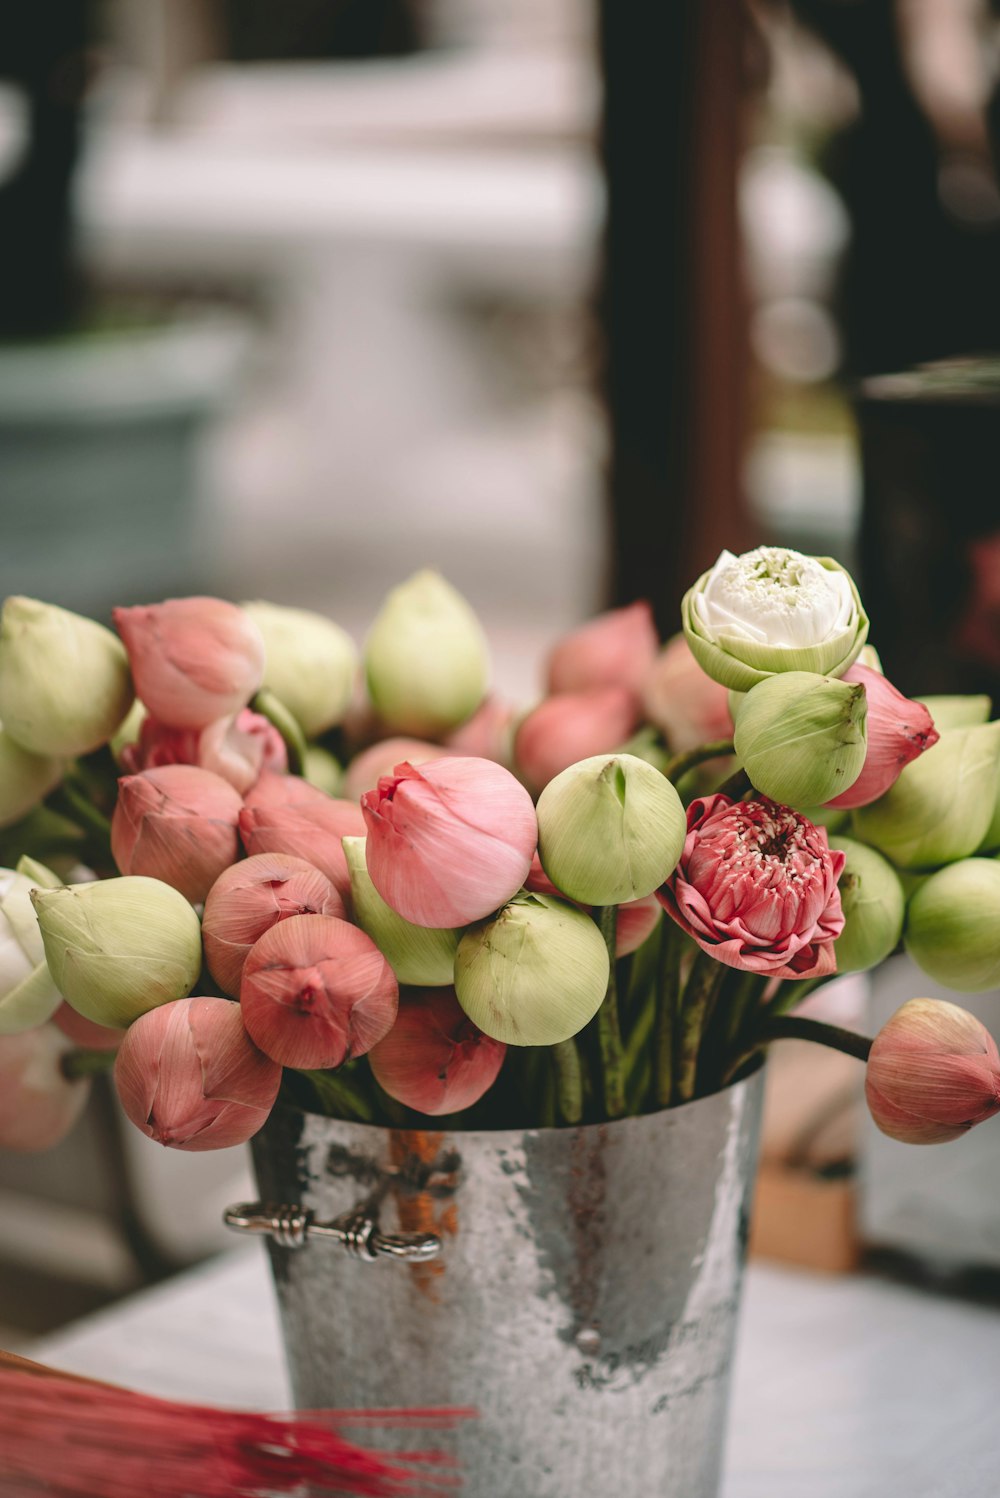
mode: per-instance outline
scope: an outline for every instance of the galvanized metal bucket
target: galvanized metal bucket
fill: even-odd
[[[294,1208],[231,1208],[231,1225],[271,1232],[270,1248],[294,1392],[298,1407],[476,1406],[480,1414],[454,1437],[467,1498],[715,1498],[720,1471],[730,1367],[758,1134],[763,1079],[759,1073],[723,1092],[669,1111],[581,1128],[459,1133],[394,1131],[278,1109],[252,1145],[262,1197]]]

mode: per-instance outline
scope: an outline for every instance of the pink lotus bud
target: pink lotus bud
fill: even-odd
[[[845,926],[837,882],[846,862],[844,852],[829,850],[826,828],[818,828],[794,809],[763,799],[736,803],[721,793],[694,800],[687,810],[688,833],[678,867],[657,893],[668,914],[711,956],[730,967],[781,978],[812,978],[836,972],[834,944]]]
[[[121,1029],[104,1026],[85,1017],[64,1001],[52,1016],[52,1023],[78,1047],[91,1050],[109,1050],[116,1049],[122,1041],[125,1032]]]
[[[655,894],[618,906],[616,957],[623,957],[637,950],[655,930],[662,916],[662,908]]]
[[[326,875],[346,903],[349,898],[350,878],[341,840],[344,836],[363,836],[365,829],[360,807],[353,801],[333,798],[296,775],[283,776],[265,772],[247,797],[239,821],[240,836],[248,854],[283,853],[303,859]]]
[[[673,637],[663,648],[647,674],[642,693],[646,716],[662,733],[674,752],[685,752],[703,743],[732,738],[733,728],[726,687],[709,677],[698,664],[683,634]]]
[[[826,804],[833,807],[852,809],[867,805],[881,797],[894,784],[905,767],[939,740],[940,736],[926,707],[921,703],[907,699],[879,672],[857,662],[841,677],[843,681],[864,685],[867,697],[867,750],[861,773],[848,789]]]
[[[662,915],[662,908],[656,893],[619,905],[616,930],[616,957],[621,958],[637,950],[654,931]],[[547,876],[536,853],[524,882],[525,890],[569,900],[568,896],[558,889]],[[589,908],[574,901],[569,901],[582,909]]]
[[[225,993],[238,998],[244,965],[251,948],[265,931],[284,919],[301,914],[319,914],[347,918],[343,900],[326,875],[303,860],[286,854],[270,853],[252,856],[227,868],[213,885],[206,899],[202,923],[202,935],[206,962],[213,977]]]
[[[112,852],[121,874],[151,877],[172,886],[194,904],[203,901],[217,877],[239,857],[238,824],[243,801],[230,784],[207,770],[185,765],[172,765],[121,778],[111,826]]]
[[[930,1144],[955,1140],[976,1124],[1000,1112],[1000,1055],[994,1038],[974,1015],[951,1003],[916,997],[903,1005],[882,1028],[874,1040],[867,1065],[866,1098],[873,1118],[880,1131],[903,1143]]]
[[[0,1036],[0,1149],[39,1153],[55,1146],[68,1134],[82,1111],[90,1092],[90,1078],[69,1081],[61,1072],[62,1057],[73,1048],[73,1043],[50,1023],[17,1034]]]
[[[512,757],[512,740],[514,713],[513,707],[494,696],[489,696],[467,722],[447,736],[445,741],[447,748],[463,755],[488,759],[509,767]],[[419,763],[407,754],[398,757],[409,759],[411,763]]]
[[[387,1034],[396,1019],[399,988],[391,967],[365,932],[335,917],[320,915],[296,915],[269,928],[253,947],[244,966],[240,998],[246,1028],[265,1054],[287,1066],[308,1069],[336,1067],[366,1052]]]
[[[170,727],[200,729],[238,712],[261,686],[264,668],[264,644],[258,627],[240,607],[210,596],[167,600],[163,604],[113,610],[114,623],[126,647],[138,696],[153,716]]]
[[[240,1005],[215,997],[190,997],[163,1004],[141,1016],[128,1029],[115,1062],[115,1082],[125,1114],[145,1135],[166,1146],[195,1153],[244,1143],[263,1126],[276,1099],[281,1080],[281,1067],[259,1051],[245,1031]]]
[[[609,686],[578,693],[561,694],[546,699],[523,718],[514,735],[514,760],[519,773],[533,791],[538,792],[563,770],[580,760],[618,749],[629,739],[639,722],[639,705],[635,694],[625,687]]]
[[[376,1080],[389,1096],[417,1111],[431,1115],[453,1114],[471,1106],[487,1092],[498,1076],[506,1053],[506,1045],[485,1035],[464,1013],[451,988],[406,990],[401,999],[398,1017],[391,1031],[369,1052],[369,1062]]]
[[[659,640],[649,602],[641,601],[626,607],[603,613],[562,638],[551,651],[547,665],[547,690],[549,694],[572,693],[605,686],[625,686],[638,694],[657,655]]]
[[[488,760],[459,756],[433,761],[417,769],[405,761],[361,799],[367,829],[366,862],[377,893],[403,918],[421,927],[457,928],[490,915],[523,885],[537,843],[537,824],[530,796],[508,771]]]
[[[172,729],[148,714],[142,721],[138,740],[121,748],[120,764],[129,773],[175,764],[193,765],[210,771],[226,780],[243,796],[256,784],[263,769],[284,773],[288,769],[287,750],[279,732],[264,716],[245,707],[233,717],[220,720],[203,729]]]
[[[382,776],[390,774],[395,766],[403,761],[416,765],[440,758],[449,752],[444,747],[416,739],[393,737],[376,742],[356,755],[345,770],[342,788],[344,798],[358,802],[366,792],[375,789]]]

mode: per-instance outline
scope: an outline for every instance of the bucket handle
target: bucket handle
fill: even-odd
[[[255,1202],[229,1206],[222,1215],[225,1225],[237,1232],[269,1236],[286,1249],[302,1248],[307,1241],[324,1239],[339,1243],[354,1257],[364,1262],[373,1262],[381,1256],[412,1262],[423,1262],[436,1257],[441,1251],[441,1239],[435,1235],[424,1233],[382,1234],[369,1205],[361,1205],[328,1222],[318,1222],[310,1209],[292,1205]]]

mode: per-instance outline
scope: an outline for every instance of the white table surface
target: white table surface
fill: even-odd
[[[723,1498],[995,1498],[1000,1491],[1000,1310],[937,1297],[867,1276],[832,1278],[753,1264],[748,1274],[737,1350]],[[250,1244],[47,1338],[33,1349],[33,1355],[64,1368],[99,1376],[159,1395],[252,1408],[281,1409],[290,1403],[264,1248]]]

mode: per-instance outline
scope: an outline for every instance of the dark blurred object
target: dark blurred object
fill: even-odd
[[[610,476],[612,600],[620,605],[647,596],[654,606],[661,631],[675,631],[681,596],[725,545],[737,552],[752,544],[741,498],[747,330],[739,267],[736,176],[743,145],[746,17],[734,0],[674,0],[666,6],[602,0],[599,15],[605,102],[602,141],[607,197],[604,273],[599,305],[605,340],[605,386],[611,430]]]
[[[236,62],[347,58],[406,55],[420,48],[419,0],[280,0],[225,0],[223,12],[228,54]]]
[[[36,337],[62,330],[78,308],[79,290],[73,268],[70,186],[80,147],[80,108],[87,76],[88,5],[85,0],[38,0],[34,3],[0,6],[0,75],[20,86],[25,95],[27,138],[23,155],[11,174],[0,185],[0,337]]]
[[[995,168],[998,115],[997,94],[948,126],[914,84],[913,46],[935,40],[907,34],[936,19],[892,0],[790,0],[794,15],[823,38],[854,75],[860,97],[858,119],[828,148],[825,164],[849,211],[853,233],[844,266],[840,302],[846,366],[850,372],[866,374],[950,356],[958,349],[977,352],[1000,347],[1000,299],[997,295],[997,267],[1000,260],[1000,199]],[[946,19],[962,24],[958,6]],[[993,137],[993,163],[990,159],[989,132]]]
[[[891,679],[907,694],[987,692],[1000,704],[1000,366],[1000,357],[937,362],[906,373],[865,380],[858,401],[864,478],[861,548],[862,590],[872,619],[871,635]]]

